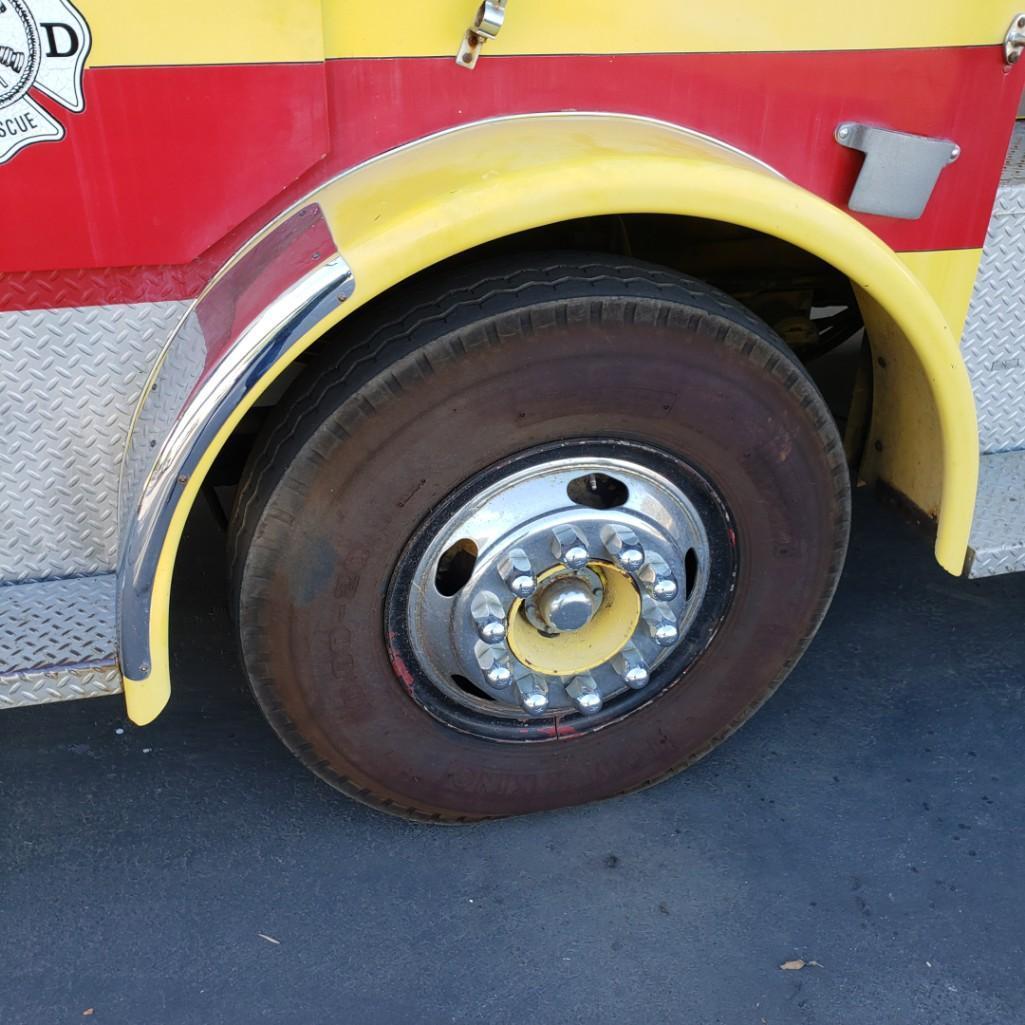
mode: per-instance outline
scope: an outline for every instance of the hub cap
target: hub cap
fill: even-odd
[[[480,489],[445,502],[400,560],[388,604],[404,609],[394,624],[407,642],[417,670],[451,705],[486,719],[529,720],[578,716],[590,722],[628,694],[662,688],[658,670],[681,647],[701,609],[709,582],[709,533],[693,500],[661,470],[665,457],[646,459],[640,445],[601,443],[600,449],[622,451],[622,456],[565,456],[568,445],[554,447],[551,455],[490,473]]]
[[[584,628],[593,618],[601,593],[600,580],[593,585],[581,575],[571,574],[554,581],[543,588],[537,600],[537,609],[544,624],[541,631],[553,634],[571,632]]]

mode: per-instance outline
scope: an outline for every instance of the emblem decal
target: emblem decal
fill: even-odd
[[[58,141],[65,136],[65,128],[31,95],[37,90],[72,112],[81,112],[85,105],[82,84],[84,66],[91,44],[91,35],[86,21],[69,0],[0,0],[0,165],[25,147],[40,141]]]

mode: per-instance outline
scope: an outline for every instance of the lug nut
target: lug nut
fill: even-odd
[[[571,569],[579,569],[584,567],[590,559],[585,539],[577,529],[570,525],[560,525],[553,528],[552,554],[557,560]]]
[[[478,636],[487,644],[497,644],[505,639],[506,633],[505,611],[496,595],[489,591],[482,591],[474,597],[471,608],[471,613],[476,625]]]
[[[642,603],[642,615],[648,628],[649,634],[658,645],[665,647],[672,646],[678,640],[679,634],[675,618],[664,605],[655,602],[646,597]]]
[[[628,686],[634,689],[640,689],[648,683],[650,677],[647,666],[639,652],[633,644],[628,644],[612,659],[612,664],[615,671]]]
[[[635,572],[640,569],[645,560],[645,554],[640,542],[634,532],[627,527],[617,524],[607,524],[601,528],[601,540],[614,562],[621,568],[629,572]]]
[[[678,636],[678,629],[674,623],[670,621],[666,621],[656,625],[651,628],[651,634],[656,643],[664,647],[669,647],[676,643]]]
[[[656,601],[671,601],[678,594],[678,587],[676,581],[668,564],[664,558],[656,553],[649,553],[646,563],[642,567],[638,575],[648,594]]]
[[[532,595],[536,587],[536,580],[530,560],[526,553],[520,548],[516,548],[503,555],[498,564],[498,571],[500,576],[513,593],[520,598],[526,598]]]
[[[511,684],[513,677],[512,665],[508,651],[502,646],[487,644],[479,640],[475,645],[475,655],[486,682],[497,689],[504,689]]]
[[[534,674],[527,674],[515,680],[515,688],[519,704],[528,715],[534,716],[542,714],[547,708],[549,703],[548,684],[543,678]]]
[[[505,665],[496,662],[485,674],[485,678],[488,683],[497,689],[503,689],[509,686],[512,680],[512,670]]]
[[[588,675],[575,676],[565,688],[566,692],[579,712],[585,715],[593,715],[602,709],[602,698],[598,686],[592,677]]]

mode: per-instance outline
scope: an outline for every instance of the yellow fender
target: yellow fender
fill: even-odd
[[[238,359],[238,339],[251,348],[272,337],[288,343],[268,348],[235,379],[236,388],[210,396],[207,386],[176,387],[185,397],[179,417],[198,428],[188,437],[177,431],[155,440],[150,406],[175,388],[176,351],[189,343],[187,326],[174,337],[137,414],[130,450],[154,453],[143,484],[123,491],[122,558],[120,589],[121,654],[128,714],[137,723],[149,722],[169,698],[168,619],[171,580],[182,529],[206,472],[247,409],[301,352],[352,311],[417,272],[484,242],[550,223],[597,215],[642,213],[696,216],[736,224],[785,240],[830,263],[852,280],[870,327],[873,346],[907,383],[906,393],[890,388],[872,430],[895,428],[887,440],[898,466],[912,475],[911,498],[937,512],[936,558],[951,573],[961,572],[971,522],[978,472],[977,429],[970,383],[955,338],[931,293],[891,249],[846,213],[788,181],[762,163],[719,142],[669,124],[622,115],[572,113],[505,118],[461,127],[392,151],[346,173],[316,191],[301,206],[323,217],[338,253],[309,253],[314,269],[275,298],[217,355],[213,369],[229,376]],[[277,237],[291,231],[298,206],[277,220],[226,267],[205,294],[231,294],[233,273],[250,298],[254,292],[240,268],[254,262],[254,250],[302,246],[302,241],[278,245]],[[162,494],[153,475],[171,472],[178,485]],[[162,522],[146,516],[160,501],[167,505]],[[148,570],[142,551],[153,553]]]

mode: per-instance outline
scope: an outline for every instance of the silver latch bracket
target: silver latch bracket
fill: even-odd
[[[843,122],[836,128],[835,138],[842,146],[864,152],[865,159],[848,202],[850,210],[901,219],[917,219],[923,214],[943,168],[960,157],[960,148],[954,141],[910,134],[853,122]]]
[[[1025,48],[1025,13],[1018,13],[1012,20],[1004,39],[1004,49],[1005,65],[1010,66],[1016,64],[1020,59]]]
[[[485,42],[496,38],[504,23],[507,0],[485,0],[478,9],[473,22],[465,33],[456,57],[456,64],[471,71],[475,66]]]

